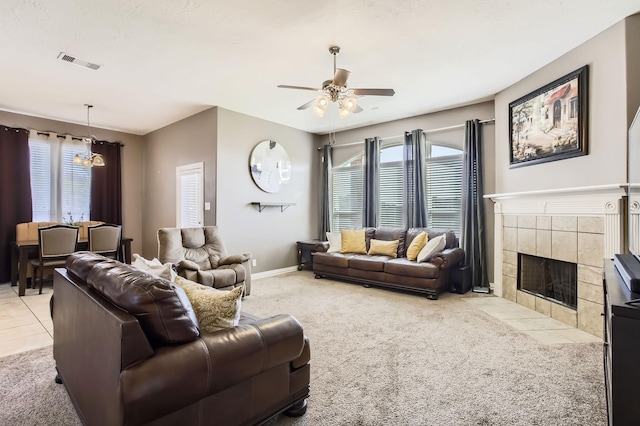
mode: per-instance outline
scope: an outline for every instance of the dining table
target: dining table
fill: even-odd
[[[38,254],[38,248],[39,244],[38,240],[25,240],[21,241],[11,241],[11,254],[12,258],[11,269],[11,286],[18,285],[18,296],[24,296],[26,291],[27,277],[27,269],[31,259],[37,258]],[[122,237],[120,247],[118,251],[117,258],[119,261],[130,264],[131,262],[131,243],[134,239],[127,237]],[[88,239],[78,239],[77,251],[88,250]]]

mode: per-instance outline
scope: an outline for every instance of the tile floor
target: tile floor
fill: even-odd
[[[52,294],[51,284],[44,286],[42,294],[38,294],[38,290],[27,288],[25,297],[18,297],[16,288],[6,283],[0,285],[0,357],[6,356],[50,345],[53,343],[53,327],[48,304]],[[601,342],[601,339],[520,305],[505,299],[493,296],[480,296],[476,297],[464,297],[464,301],[545,344],[583,342]]]

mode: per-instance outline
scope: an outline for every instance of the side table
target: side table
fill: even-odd
[[[322,245],[322,241],[317,239],[312,240],[304,240],[296,242],[297,246],[297,252],[298,270],[302,270],[304,266],[305,267],[309,267],[309,269],[312,269],[313,261],[313,256],[312,254],[319,250]]]

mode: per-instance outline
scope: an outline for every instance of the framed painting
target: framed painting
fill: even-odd
[[[588,127],[588,66],[584,66],[514,101],[509,104],[509,120],[510,168],[525,166],[579,156],[587,155],[588,141],[587,131]]]

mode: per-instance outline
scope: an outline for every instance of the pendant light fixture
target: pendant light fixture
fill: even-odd
[[[102,155],[98,153],[92,153],[91,148],[96,139],[91,133],[90,122],[90,110],[94,106],[86,103],[85,105],[87,108],[87,130],[88,136],[82,138],[86,145],[86,150],[84,154],[76,154],[71,162],[75,165],[82,165],[88,167],[102,167],[106,165],[106,164]]]

